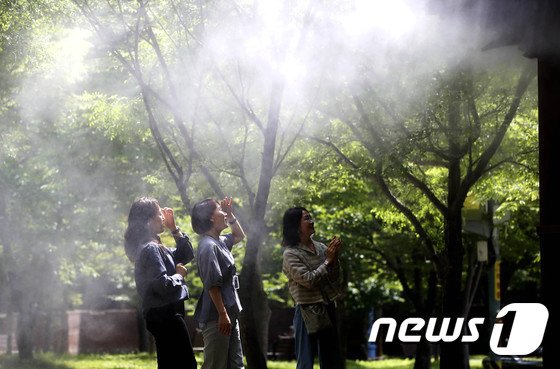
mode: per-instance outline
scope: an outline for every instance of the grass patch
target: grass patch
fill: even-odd
[[[0,355],[0,369],[156,369],[156,359],[154,354],[143,353],[135,354],[107,355],[83,355],[73,356],[65,355],[61,356],[48,353],[49,354],[36,354],[34,360],[20,361],[16,355],[8,356],[4,355]],[[347,361],[347,369],[412,369],[415,361],[410,359],[389,358],[384,360],[374,361]],[[295,369],[295,361],[268,361],[268,369]],[[470,360],[471,369],[482,369],[482,356],[472,356]],[[200,368],[203,359],[202,354],[197,354],[196,358]],[[439,369],[439,362],[432,362],[432,369]],[[313,369],[319,369],[318,363],[316,363]]]
[[[79,355],[75,356],[65,355],[56,355],[50,354],[36,354],[34,360],[28,360],[20,361],[17,356],[0,356],[0,369],[156,369],[156,360],[155,355],[145,353],[135,354],[105,355]]]
[[[346,360],[346,369],[412,369],[414,365],[414,360],[410,359],[392,358],[374,361],[356,361]],[[296,369],[295,361],[268,361],[268,369]],[[482,369],[482,362],[483,356],[471,356],[470,363],[471,369]],[[439,361],[432,361],[432,369],[439,369]],[[316,360],[314,367],[314,369],[320,369],[320,368]]]

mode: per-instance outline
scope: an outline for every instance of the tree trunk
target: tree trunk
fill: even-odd
[[[268,305],[268,301],[263,287],[259,260],[260,256],[260,249],[263,237],[262,233],[255,227],[250,227],[243,266],[240,278],[240,297],[242,304],[243,310],[240,317],[244,352],[247,359],[247,367],[250,369],[267,369],[268,325],[271,313]]]
[[[10,272],[9,277],[10,290],[13,307],[17,314],[16,340],[19,358],[23,360],[33,358],[33,316],[34,310],[31,302],[28,297],[30,293],[29,285],[26,280],[27,275]]]
[[[462,222],[460,210],[449,214],[445,222],[445,242],[448,255],[447,259],[448,263],[445,273],[442,307],[443,317],[450,317],[454,320],[462,316],[463,309],[462,286],[462,268],[464,253],[462,241]],[[465,345],[459,340],[453,342],[441,342],[441,369],[469,369],[468,353],[465,349]]]
[[[245,312],[241,314],[241,321],[243,325],[243,342],[249,369],[267,369],[268,327],[270,316],[268,300],[263,288],[260,264],[260,249],[266,234],[265,217],[272,179],[274,175],[274,164],[276,140],[284,86],[283,81],[278,81],[272,84],[270,95],[270,103],[268,112],[267,125],[263,132],[264,138],[259,180],[252,216],[249,226],[248,238],[241,276],[240,298]]]
[[[33,358],[33,318],[31,309],[20,305],[20,310],[18,315],[17,332],[17,338],[18,354],[20,359],[25,360]]]
[[[30,308],[30,304],[25,297],[30,292],[22,284],[25,280],[26,275],[19,275],[13,269],[16,264],[12,247],[13,240],[12,239],[13,232],[11,228],[12,223],[6,210],[8,196],[6,190],[0,197],[0,242],[3,246],[3,250],[6,266],[5,277],[7,281],[9,294],[8,317],[9,324],[8,343],[8,353],[11,353],[12,349],[11,344],[13,328],[13,313],[17,313],[17,324],[16,341],[20,359],[29,359],[33,358],[32,330],[32,312]]]
[[[415,356],[414,369],[431,369],[431,350],[429,342],[423,337],[417,345]]]
[[[437,276],[434,270],[428,274],[428,287],[426,297],[425,299],[419,298],[415,301],[413,303],[418,314],[427,321],[433,315],[436,304],[437,288]],[[426,327],[424,327],[422,331],[422,338],[417,347],[415,357],[414,369],[431,369],[431,356],[432,356],[430,343],[425,338]]]

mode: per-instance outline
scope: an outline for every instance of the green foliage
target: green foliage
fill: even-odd
[[[0,51],[0,68],[5,68],[0,75],[10,83],[1,83],[0,95],[5,103],[0,110],[0,120],[3,131],[0,152],[2,197],[2,230],[0,262],[2,266],[2,296],[6,297],[9,275],[21,284],[17,289],[32,285],[37,291],[26,294],[25,300],[2,298],[2,310],[10,299],[16,311],[27,305],[43,310],[85,307],[90,308],[136,304],[131,269],[124,255],[122,244],[125,216],[132,199],[142,193],[154,192],[155,185],[141,179],[149,175],[157,176],[159,157],[151,143],[146,141],[146,129],[137,129],[138,122],[144,119],[134,105],[112,96],[104,100],[102,94],[77,96],[72,94],[85,79],[67,79],[61,69],[71,47],[83,47],[71,37],[80,37],[81,33],[69,31],[60,21],[69,11],[67,2],[18,2],[2,3],[2,20],[4,45]]]
[[[97,92],[91,93],[86,92],[77,98],[82,107],[83,113],[82,118],[86,120],[91,127],[107,136],[111,141],[117,139],[122,142],[133,144],[139,141],[144,142],[148,140],[150,135],[149,131],[142,122],[145,121],[141,107],[138,102],[122,96],[107,96]]]

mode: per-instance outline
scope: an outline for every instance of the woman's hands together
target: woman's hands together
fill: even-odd
[[[339,251],[342,245],[342,241],[336,235],[329,243],[325,252],[327,264],[332,264],[332,263],[337,261],[338,257]]]

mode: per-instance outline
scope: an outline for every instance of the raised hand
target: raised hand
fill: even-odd
[[[171,208],[166,207],[161,209],[162,213],[164,217],[164,226],[170,230],[172,231],[176,229],[176,226],[174,216],[174,212],[172,208]]]
[[[222,200],[220,201],[220,205],[222,210],[228,215],[231,215],[233,212],[233,202],[232,197],[227,197],[227,196]]]

